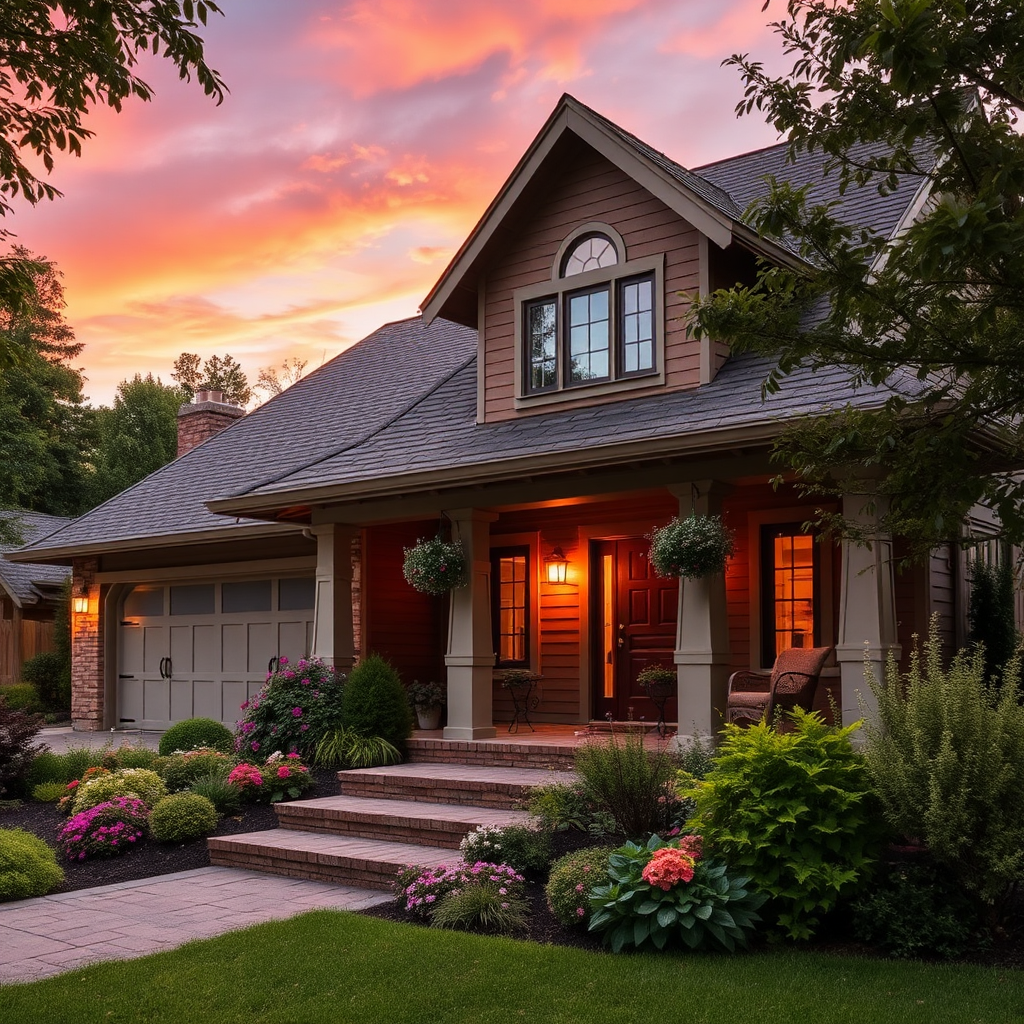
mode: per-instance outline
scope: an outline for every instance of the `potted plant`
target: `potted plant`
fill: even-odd
[[[404,549],[403,573],[406,581],[418,591],[433,595],[443,595],[453,589],[467,585],[469,578],[468,564],[462,544],[455,541],[446,541],[439,536],[426,540],[420,539],[414,547]]]
[[[650,664],[641,669],[637,677],[637,683],[650,697],[670,696],[677,683],[677,674],[674,670],[658,664]]]
[[[692,513],[684,519],[675,517],[663,527],[654,529],[650,535],[650,562],[659,576],[698,579],[724,571],[727,560],[734,550],[734,536],[719,516],[709,516]]]
[[[415,680],[407,687],[407,694],[416,714],[419,728],[423,730],[432,730],[439,728],[441,712],[446,702],[446,697],[443,687],[432,681],[424,683]]]
[[[514,690],[529,690],[540,677],[531,671],[524,669],[508,669],[503,672],[501,678],[501,684],[503,688]]]

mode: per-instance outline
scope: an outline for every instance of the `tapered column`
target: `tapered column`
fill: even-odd
[[[864,529],[867,542],[844,540],[842,546],[840,617],[836,655],[841,670],[842,690],[842,723],[847,725],[865,716],[871,719],[877,716],[877,704],[865,680],[865,667],[869,666],[876,679],[882,679],[885,663],[890,652],[898,659],[901,653],[897,638],[891,537],[879,528],[879,520],[888,507],[885,496],[857,494],[843,496],[843,517]]]
[[[696,580],[680,579],[676,647],[673,658],[677,667],[678,721],[677,743],[684,742],[693,734],[713,735],[720,731],[724,716],[730,660],[725,572]],[[692,510],[699,515],[720,515],[725,486],[719,482],[705,480],[672,489],[679,497],[680,517],[687,517]]]
[[[352,584],[353,577],[352,544],[358,530],[350,526],[338,524],[326,524],[312,527],[312,531],[317,541],[316,591],[313,640],[311,654],[343,672],[349,672],[353,666],[355,647],[353,629]]]
[[[461,541],[470,565],[469,584],[451,591],[448,647],[446,655],[448,702],[448,724],[444,730],[444,738],[458,740],[486,739],[497,735],[493,725],[492,698],[494,655],[490,608],[490,558],[489,525],[497,518],[495,514],[475,509],[457,509],[446,512],[452,524],[453,539]]]

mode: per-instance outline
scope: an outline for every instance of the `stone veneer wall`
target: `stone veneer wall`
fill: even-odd
[[[88,596],[88,611],[84,613],[72,613],[71,633],[72,637],[72,718],[75,730],[96,731],[104,728],[104,695],[105,685],[102,616],[104,589],[94,581],[99,566],[97,558],[80,558],[73,561],[73,594]]]

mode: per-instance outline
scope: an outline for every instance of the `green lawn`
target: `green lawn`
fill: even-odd
[[[924,1024],[1024,1021],[1024,972],[843,958],[789,950],[758,955],[722,956],[676,954],[615,956],[416,928],[338,912],[318,911],[285,922],[266,924],[143,959],[100,965],[39,982],[0,988],[0,1020],[14,1024],[75,1024],[133,1022],[152,1024],[311,1024],[347,1022],[366,1024],[560,1023],[719,1024],[807,1024],[920,1022]]]

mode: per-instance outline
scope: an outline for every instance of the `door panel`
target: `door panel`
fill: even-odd
[[[188,624],[170,626],[170,645],[171,671],[174,678],[185,678],[191,676],[193,669],[193,627]]]
[[[188,679],[175,678],[170,681],[170,710],[171,720],[178,721],[194,716],[193,711],[192,680]]]
[[[298,622],[282,622],[279,626],[279,654],[288,658],[289,662],[293,664],[305,656],[307,649],[305,641],[306,637],[306,622]]]
[[[248,628],[248,660],[247,669],[249,673],[258,674],[265,674],[271,658],[277,656],[275,631],[266,623],[249,623]]]
[[[193,716],[211,718],[215,720],[221,720],[223,707],[222,706],[221,684],[212,680],[194,680],[192,684],[193,698]]]
[[[248,667],[247,644],[247,627],[240,623],[222,624],[222,667],[224,672],[245,674]]]
[[[167,655],[165,627],[161,625],[151,626],[142,626],[143,636],[143,660],[142,671],[148,674],[154,673],[160,675],[160,662]]]
[[[143,685],[143,709],[142,718],[150,722],[161,722],[170,721],[170,700],[169,679],[146,679]]]
[[[212,625],[196,625],[193,629],[192,640],[193,644],[192,667],[193,672],[206,675],[219,672],[221,660],[219,645],[219,631],[217,627]]]

